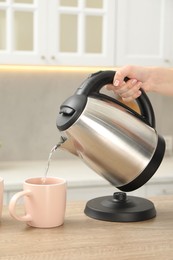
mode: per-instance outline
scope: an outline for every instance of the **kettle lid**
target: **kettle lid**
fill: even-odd
[[[87,97],[84,95],[75,95],[74,93],[74,95],[68,98],[60,107],[59,115],[58,115],[56,123],[57,127],[60,131],[63,131],[70,127],[78,118],[80,116],[84,109],[86,105],[87,101]]]

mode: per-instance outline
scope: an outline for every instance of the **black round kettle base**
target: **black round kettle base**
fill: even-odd
[[[156,215],[156,211],[153,203],[150,201],[146,199],[139,197],[131,196],[127,196],[126,193],[122,192],[116,192],[112,195],[114,196],[109,196],[99,197],[91,200],[87,202],[86,206],[84,211],[86,215],[92,218],[105,221],[118,222],[134,222],[148,220],[155,217]]]

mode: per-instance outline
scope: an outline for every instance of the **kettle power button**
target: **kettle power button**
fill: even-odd
[[[72,108],[66,106],[62,106],[64,107],[61,107],[59,114],[62,114],[68,116],[72,116],[74,114],[75,110]]]

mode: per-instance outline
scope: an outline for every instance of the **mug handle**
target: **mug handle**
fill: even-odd
[[[29,190],[23,190],[25,191],[21,191],[15,194],[11,199],[9,205],[9,212],[12,217],[20,221],[31,221],[32,219],[31,215],[27,214],[23,216],[18,216],[15,212],[16,204],[19,199],[24,196],[28,196],[31,195],[31,191]]]

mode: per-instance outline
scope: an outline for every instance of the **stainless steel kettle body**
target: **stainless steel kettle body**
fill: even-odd
[[[98,72],[92,75],[87,79],[83,83],[77,90],[75,94],[64,102],[61,106],[57,120],[57,126],[61,133],[62,137],[65,141],[60,147],[78,156],[89,166],[100,175],[122,191],[131,191],[137,189],[149,180],[157,170],[163,158],[165,149],[165,143],[163,138],[156,133],[155,126],[155,119],[153,110],[150,102],[144,91],[137,101],[141,114],[140,115],[128,107],[117,100],[106,95],[100,93],[100,90],[105,84],[112,83],[115,72],[111,71]]]

